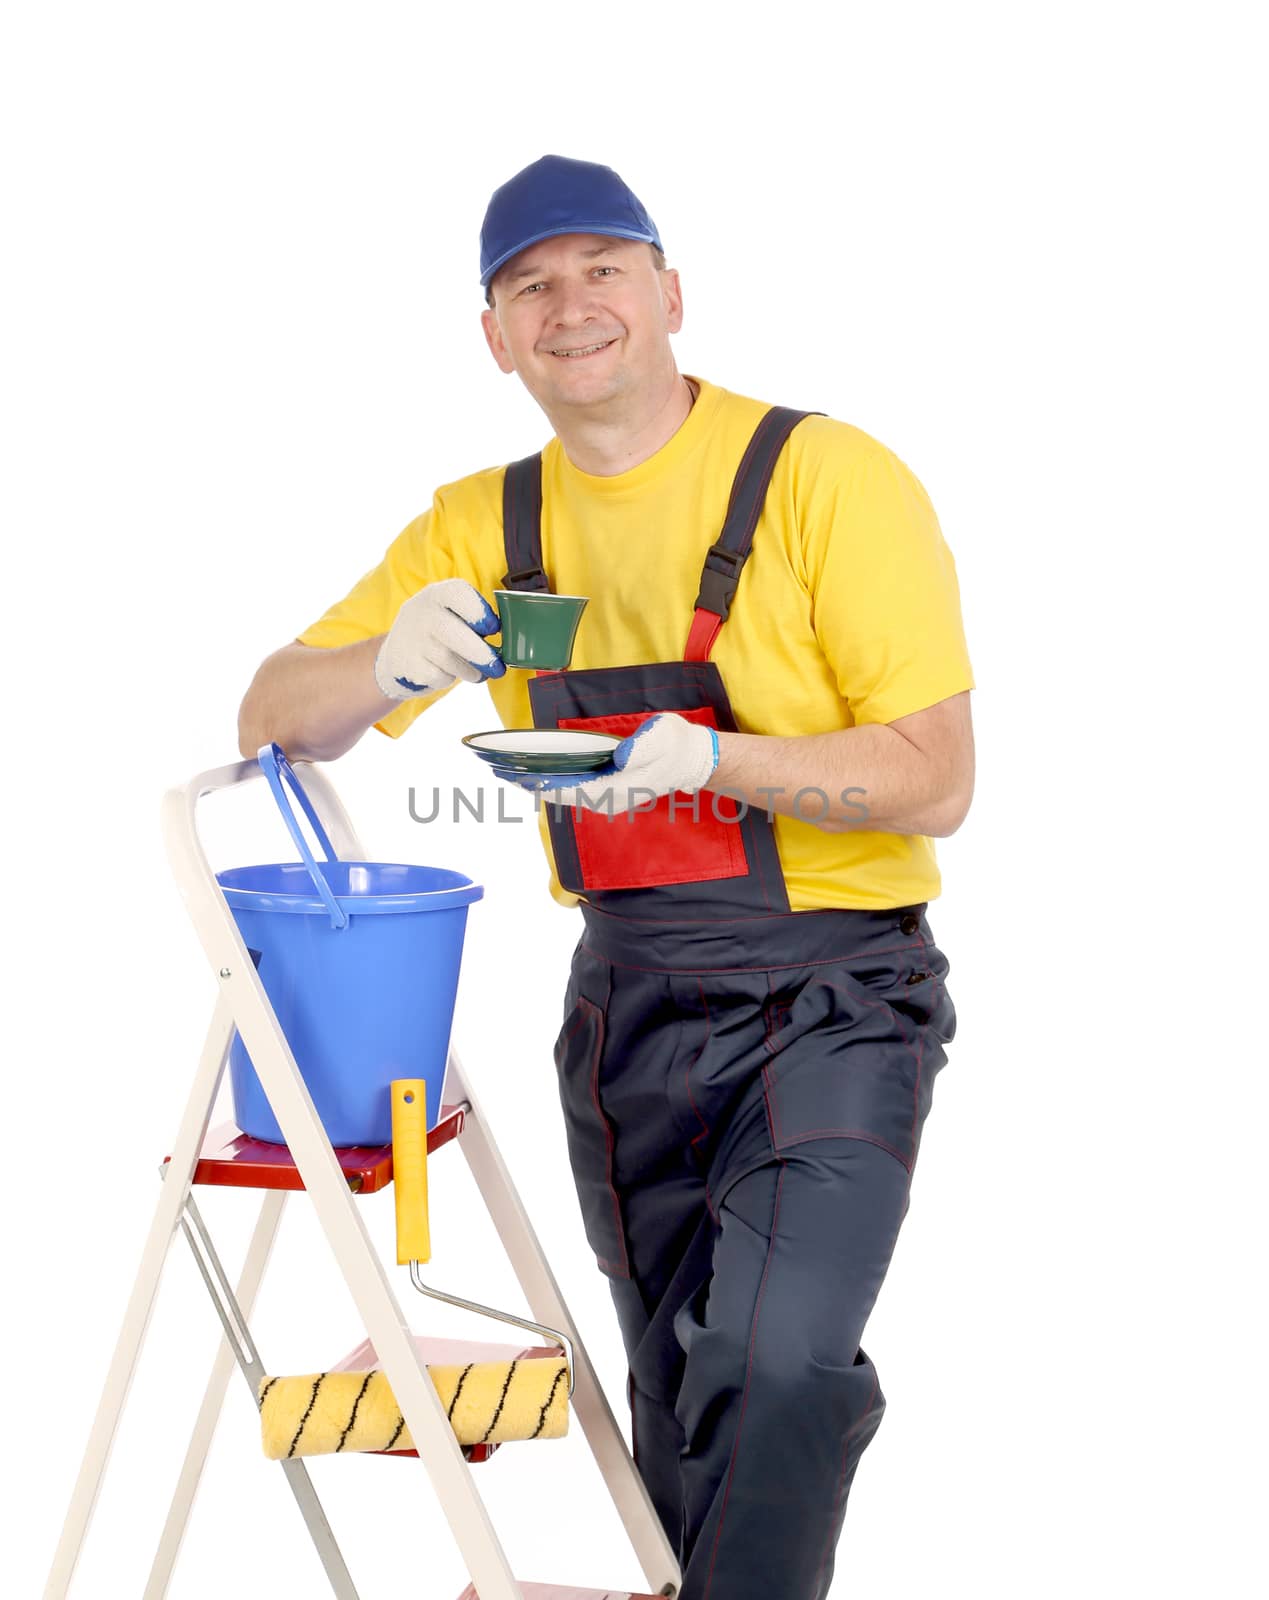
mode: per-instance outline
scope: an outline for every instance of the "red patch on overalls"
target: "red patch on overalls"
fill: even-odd
[[[599,890],[646,887],[671,882],[698,882],[744,876],[750,870],[740,828],[738,803],[726,796],[700,791],[695,798],[682,791],[658,797],[654,806],[628,811],[614,807],[613,812],[573,806],[571,819],[584,888]],[[623,739],[656,712],[646,710],[593,716],[560,718],[558,727],[608,733]],[[677,711],[686,721],[718,728],[713,707],[701,706]]]

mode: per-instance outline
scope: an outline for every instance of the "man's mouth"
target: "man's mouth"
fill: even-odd
[[[576,361],[585,359],[598,353],[616,341],[609,340],[601,343],[582,347],[570,348],[565,347],[553,349],[550,353],[562,359]]]

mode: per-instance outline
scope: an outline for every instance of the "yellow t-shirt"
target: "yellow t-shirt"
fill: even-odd
[[[953,559],[921,483],[891,451],[859,429],[824,416],[800,420],[779,456],[735,599],[712,651],[741,733],[795,736],[892,721],[973,687]],[[543,450],[542,564],[555,591],[589,596],[570,666],[585,669],[682,659],[706,552],[721,530],[736,469],[767,405],[698,379],[699,396],[681,427],[657,453],[625,473],[604,477],[579,471],[554,436]],[[388,631],[402,602],[427,583],[458,575],[473,584],[490,603],[507,569],[502,534],[502,465],[443,486],[346,597],[297,637],[306,645],[335,648]],[[775,835],[792,910],[831,907],[877,909],[934,899],[941,889],[933,842],[927,837],[863,831],[827,834],[811,822],[776,814]],[[486,685],[504,727],[532,727],[526,672],[513,669]],[[404,702],[375,726],[395,738],[448,689]],[[556,878],[544,804],[538,817],[555,899],[568,907],[578,902]]]

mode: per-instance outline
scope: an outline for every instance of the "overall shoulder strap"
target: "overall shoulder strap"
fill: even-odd
[[[503,518],[504,546],[507,570],[500,586],[508,590],[549,591],[550,583],[542,567],[541,520],[542,501],[542,457],[540,452],[507,465],[503,490]]]
[[[683,659],[691,661],[707,660],[735,596],[741,572],[751,550],[754,532],[777,460],[791,432],[805,416],[825,414],[773,406],[761,419],[737,469],[722,532],[707,554]]]

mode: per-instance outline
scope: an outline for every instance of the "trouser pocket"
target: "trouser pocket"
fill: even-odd
[[[947,1061],[943,1047],[955,1033],[955,1012],[945,986],[947,959],[928,941],[919,947],[896,949],[806,972],[767,1001],[765,1051],[770,1058],[764,1070],[769,1130],[777,1152],[820,1137],[863,1138],[889,1151],[911,1171],[932,1097],[934,1076]]]
[[[602,1008],[583,996],[578,996],[561,1029],[554,1050],[568,1148],[585,1231],[601,1270],[611,1277],[631,1277],[622,1219],[620,1201],[614,1181],[614,1128],[601,1103],[600,1080],[605,1038],[605,1020]]]

